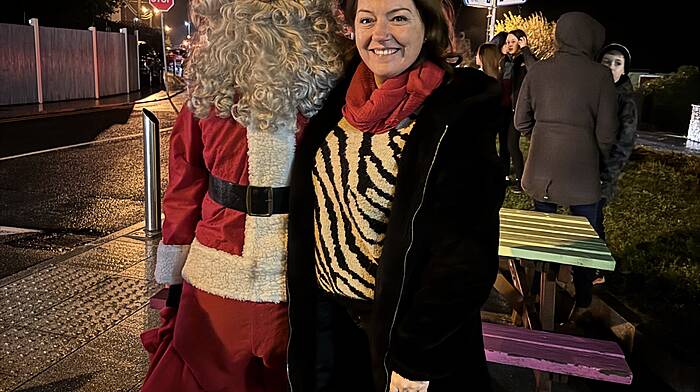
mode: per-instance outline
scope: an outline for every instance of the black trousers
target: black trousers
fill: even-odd
[[[317,370],[317,392],[374,392],[373,371],[384,371],[384,369],[372,370],[369,342],[366,330],[370,314],[369,310],[370,304],[363,304],[358,301],[347,301],[328,295],[323,295],[319,298],[318,307]],[[491,392],[490,380],[485,362],[482,369],[473,369],[441,379],[430,381],[428,392]],[[479,379],[475,378],[474,374],[483,376]]]
[[[316,365],[317,375],[317,392],[337,392],[374,391],[373,377],[370,354],[368,336],[360,326],[364,312],[357,311],[351,316],[350,310],[347,303],[341,304],[337,298],[330,295],[322,294],[318,299],[317,322],[318,333],[316,345],[317,351],[317,361]]]
[[[502,122],[502,126],[499,127],[498,136],[498,144],[499,160],[503,169],[504,177],[509,176],[510,172],[510,163],[511,155],[510,155],[508,142],[509,126],[510,121],[507,120],[506,114],[504,114],[505,121]]]
[[[520,149],[520,141],[521,133],[514,127],[513,118],[511,114],[508,127],[507,146],[510,156],[512,163],[515,176],[518,180],[522,178],[524,169],[524,160],[522,152]]]
[[[572,269],[575,289],[575,295],[576,305],[580,307],[589,307],[592,301],[592,291],[593,285],[592,283],[595,278],[595,269],[574,266]],[[599,206],[600,202],[586,205],[575,205],[569,207],[572,215],[585,217],[600,237],[605,239],[602,217],[602,207]],[[535,200],[534,203],[536,211],[551,213],[556,213],[557,209],[557,204],[542,202]]]

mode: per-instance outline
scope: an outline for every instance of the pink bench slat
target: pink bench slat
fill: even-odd
[[[623,384],[632,384],[632,373],[619,346],[613,342],[591,339],[489,323],[482,323],[484,341],[486,357],[489,362],[522,367],[537,370]]]

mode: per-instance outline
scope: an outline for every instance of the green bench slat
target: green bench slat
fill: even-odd
[[[563,250],[552,248],[542,248],[529,247],[517,244],[501,241],[499,248],[499,256],[524,259],[528,260],[548,262],[599,269],[609,271],[613,271],[615,267],[615,261],[611,256],[605,257],[593,258],[590,254]]]
[[[516,233],[505,231],[501,231],[500,238],[505,241],[530,246],[555,247],[564,249],[577,251],[586,253],[587,252],[593,255],[609,255],[609,251],[605,245],[601,243],[573,240],[566,240],[536,236],[522,233]]]

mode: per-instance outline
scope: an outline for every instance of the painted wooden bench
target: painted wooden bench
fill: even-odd
[[[615,261],[605,243],[597,234],[585,217],[573,216],[503,208],[500,212],[500,232],[499,255],[506,260],[511,277],[512,284],[502,276],[498,277],[495,286],[496,290],[512,303],[522,319],[526,327],[553,331],[556,287],[556,265],[575,266],[611,271],[615,269]],[[540,271],[539,309],[535,309],[530,293],[535,271]],[[536,311],[539,317],[531,317]]]
[[[482,326],[484,345],[486,357],[489,362],[532,369],[540,372],[553,373],[568,376],[573,376],[628,385],[632,382],[632,373],[619,346],[613,342],[521,328],[484,322]],[[537,391],[548,390],[552,386],[547,383],[537,381]]]

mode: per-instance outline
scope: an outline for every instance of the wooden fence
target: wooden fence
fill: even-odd
[[[90,31],[45,27],[38,27],[38,21],[32,19],[32,26],[0,24],[0,56],[3,60],[0,64],[0,105],[22,104],[81,99],[98,98],[111,95],[121,94],[139,89],[138,76],[137,39],[123,31],[119,33]],[[41,65],[38,73],[36,63]],[[97,62],[96,68],[94,58]]]
[[[37,79],[33,30],[32,26],[0,24],[0,72],[0,105],[17,104],[33,102],[38,102],[37,93]]]
[[[90,31],[71,30],[59,28],[40,27],[40,39],[43,91],[44,102],[72,99],[94,98],[94,77],[92,47],[92,39]]]

